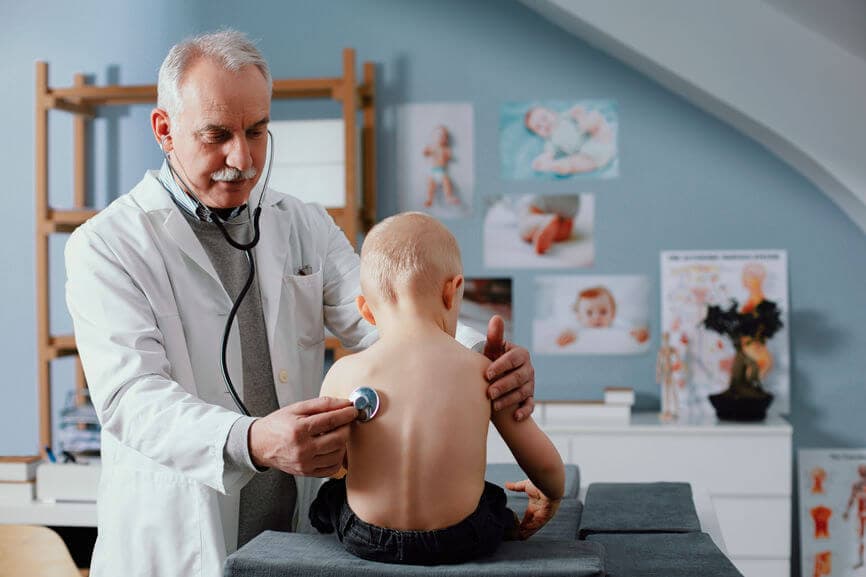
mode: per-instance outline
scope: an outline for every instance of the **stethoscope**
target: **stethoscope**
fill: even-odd
[[[164,139],[161,148],[169,171],[175,182],[183,187],[183,191],[196,202],[196,215],[216,225],[230,246],[245,253],[248,267],[248,276],[241,290],[233,303],[225,324],[221,344],[221,370],[227,391],[240,411],[247,416],[252,416],[237,393],[227,367],[227,351],[230,332],[239,308],[253,283],[255,275],[255,263],[252,252],[260,240],[260,230],[259,221],[262,201],[265,194],[270,177],[273,160],[273,136],[268,129],[268,144],[269,156],[266,173],[258,203],[252,215],[253,229],[253,238],[248,242],[242,243],[232,238],[222,221],[220,215],[202,203],[199,197],[174,169],[168,154],[165,150]]]
[[[161,149],[170,173],[173,178],[196,203],[196,213],[200,218],[213,222],[230,246],[245,253],[248,266],[248,276],[244,285],[233,303],[224,328],[221,344],[221,370],[227,391],[240,411],[247,416],[252,416],[237,393],[227,367],[227,348],[232,325],[242,302],[252,285],[255,277],[255,263],[252,252],[260,240],[260,231],[259,220],[261,213],[261,205],[269,182],[273,160],[273,134],[268,129],[268,160],[266,173],[258,203],[253,213],[253,237],[248,243],[242,243],[232,238],[218,214],[202,203],[198,196],[192,189],[174,170],[168,154],[165,150],[165,139],[163,138]],[[349,399],[358,412],[357,420],[363,422],[369,421],[378,413],[379,399],[377,392],[369,387],[359,387],[352,392]]]

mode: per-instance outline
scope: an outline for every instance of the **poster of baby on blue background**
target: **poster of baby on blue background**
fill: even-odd
[[[506,103],[502,106],[500,120],[500,152],[502,177],[506,179],[527,180],[542,180],[612,178],[619,177],[618,146],[617,142],[618,122],[615,102],[610,100],[577,100],[573,101],[535,101]]]

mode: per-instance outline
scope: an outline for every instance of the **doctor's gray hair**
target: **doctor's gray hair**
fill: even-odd
[[[178,111],[181,103],[180,90],[185,72],[193,63],[202,58],[208,58],[223,66],[226,71],[236,72],[249,65],[255,65],[264,76],[270,94],[273,82],[266,60],[256,46],[240,31],[225,29],[216,32],[208,33],[187,39],[173,46],[160,67],[158,78],[158,89],[157,106],[165,110],[171,115]]]
[[[462,273],[461,253],[457,241],[447,228],[435,218],[421,212],[408,212],[389,217],[373,227],[364,240],[361,253],[361,289],[368,300],[376,292],[385,302],[396,303],[400,295],[411,295],[416,297],[439,296],[446,281]]]

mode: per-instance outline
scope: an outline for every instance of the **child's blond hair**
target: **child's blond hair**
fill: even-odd
[[[424,297],[440,293],[444,282],[462,273],[461,255],[457,241],[447,228],[432,216],[418,212],[407,212],[390,217],[377,224],[366,236],[361,253],[361,288],[367,299],[375,292],[387,303],[396,303],[400,296]]]

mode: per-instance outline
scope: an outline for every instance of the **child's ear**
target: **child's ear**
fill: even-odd
[[[464,279],[463,275],[457,275],[445,282],[442,295],[444,307],[450,311],[454,306],[459,298],[462,297],[462,291]]]
[[[368,303],[363,295],[356,296],[356,304],[359,311],[363,318],[368,321],[372,325],[376,325],[375,317]]]

